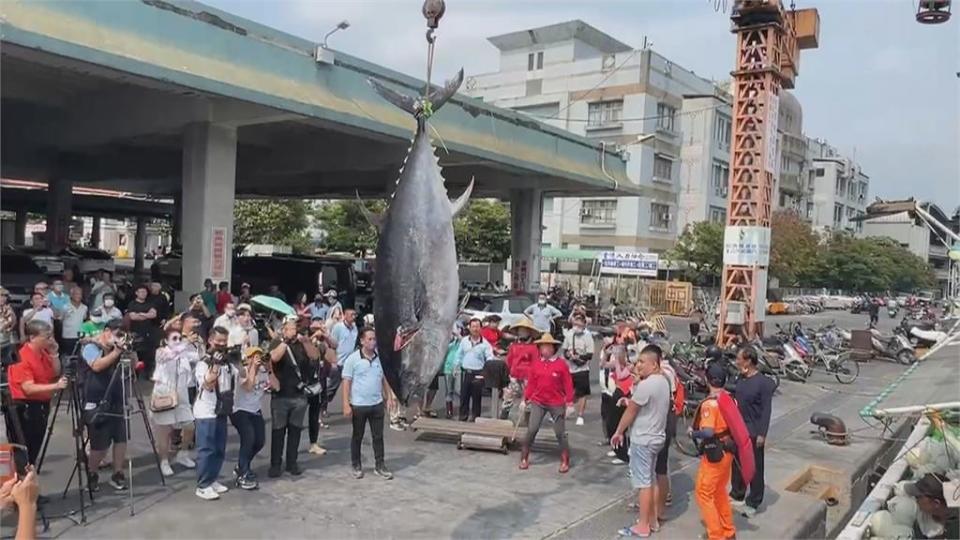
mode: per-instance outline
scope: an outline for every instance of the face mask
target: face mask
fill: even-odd
[[[540,299],[539,298],[538,303],[540,306],[544,306],[547,302],[545,299]]]
[[[61,293],[63,290],[63,285],[61,284],[56,284],[55,286],[54,284],[53,290],[58,293]]]
[[[110,299],[106,299],[108,300],[104,300],[103,305],[108,308],[113,307],[114,305],[114,300]]]
[[[584,328],[582,327],[574,327],[574,333],[578,334],[582,334],[584,330]]]
[[[186,347],[187,343],[183,341],[178,342],[170,343],[169,348],[175,352],[179,352],[183,351]]]
[[[225,310],[225,315],[227,315],[229,317],[233,317],[235,314],[235,310]]]

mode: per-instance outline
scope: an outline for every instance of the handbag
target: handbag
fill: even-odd
[[[179,379],[179,364],[180,360],[178,357],[176,366],[177,370],[174,376],[174,386],[172,391],[166,391],[158,390],[159,385],[155,385],[152,391],[149,407],[152,412],[158,413],[175,409],[178,404],[178,392],[177,394]]]

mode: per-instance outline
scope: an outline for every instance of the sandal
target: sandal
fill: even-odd
[[[648,538],[650,535],[650,531],[646,532],[639,531],[635,531],[632,526],[623,528],[618,531],[618,535],[622,537],[627,537]]]
[[[668,492],[668,493],[665,500],[665,505],[669,508],[672,504],[673,500],[672,496],[672,492]]]

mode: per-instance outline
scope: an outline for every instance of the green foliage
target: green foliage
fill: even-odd
[[[454,222],[454,227],[458,257],[461,261],[478,262],[504,262],[509,258],[511,251],[511,223],[509,206],[505,203],[496,200],[478,199],[471,201]]]
[[[679,237],[675,246],[666,254],[666,258],[671,261],[686,262],[687,266],[684,272],[689,280],[698,282],[709,281],[720,277],[723,266],[723,244],[724,224],[716,222],[703,221],[687,225]]]
[[[315,214],[318,226],[326,233],[321,245],[327,252],[350,252],[362,257],[375,251],[377,240],[377,232],[363,214],[362,205],[374,215],[381,215],[385,210],[387,204],[383,201],[366,201],[347,200],[327,202],[321,205],[317,210]]]
[[[809,223],[803,220],[794,210],[780,210],[773,213],[771,220],[771,247],[769,271],[770,276],[779,279],[781,286],[790,287],[810,282],[815,275],[820,239]]]
[[[313,211],[310,202],[302,200],[236,200],[234,207],[234,245],[240,247],[251,244],[270,244],[290,246],[297,253],[311,253],[313,246],[309,232],[310,216]],[[183,234],[190,234],[187,230]]]
[[[928,264],[892,239],[880,237],[856,238],[846,233],[838,233],[825,241],[821,248],[814,274],[811,278],[812,285],[854,291],[874,292],[891,291],[909,291],[930,287],[934,282],[933,273]]]

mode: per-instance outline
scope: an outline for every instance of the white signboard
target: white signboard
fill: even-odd
[[[768,96],[766,113],[767,111],[764,139],[764,144],[766,145],[765,166],[766,171],[777,177],[779,174],[780,154],[778,132],[779,110],[779,97],[771,92]]]
[[[724,237],[724,250],[723,261],[725,265],[752,266],[768,266],[770,250],[770,229],[765,227],[749,226],[726,226]]]
[[[648,277],[656,277],[658,268],[659,260],[658,254],[652,253],[624,252],[614,252],[606,251],[598,254],[601,273],[629,275]]]

